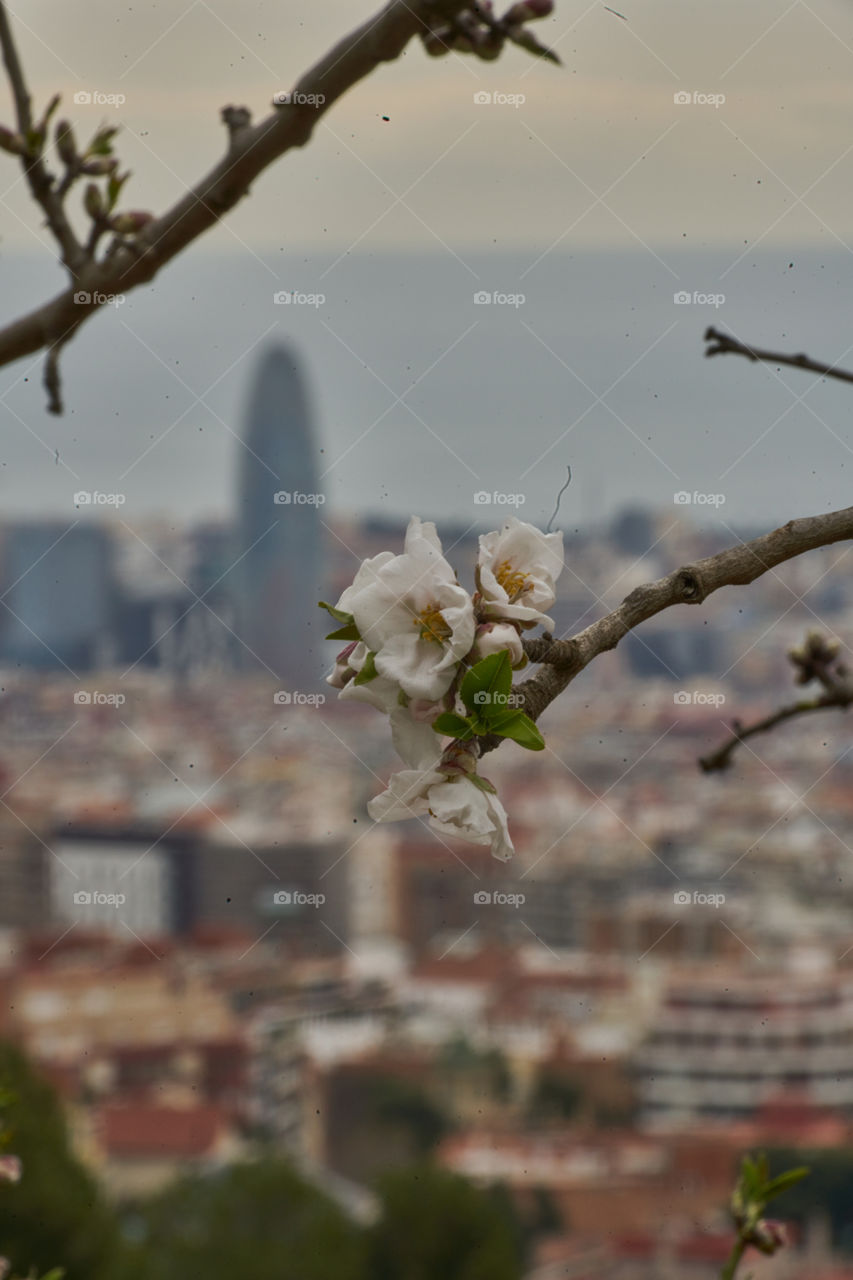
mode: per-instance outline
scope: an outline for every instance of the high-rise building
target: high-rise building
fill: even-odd
[[[86,521],[73,524],[67,521],[37,520],[6,525],[3,535],[0,602],[0,655],[4,661],[42,669],[71,669],[78,673],[109,662],[114,654],[116,593],[110,532],[106,527]]]
[[[240,455],[235,565],[229,575],[235,596],[239,660],[245,670],[268,673],[294,689],[308,690],[319,682],[325,664],[321,639],[326,629],[318,605],[321,588],[321,510],[313,413],[300,360],[293,350],[279,345],[264,354],[254,379]]]

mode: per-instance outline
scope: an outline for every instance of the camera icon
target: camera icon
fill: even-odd
[[[73,96],[73,102],[77,105],[92,105],[92,93],[88,91],[76,91]]]
[[[673,700],[676,705],[686,705],[690,704],[692,700],[691,695],[688,691],[680,690],[673,695]]]
[[[679,505],[689,505],[691,502],[691,494],[686,491],[681,491],[674,493],[673,498],[674,504]]]
[[[73,296],[73,302],[77,305],[90,305],[92,301],[92,295],[87,291],[77,291]]]
[[[478,105],[486,105],[492,103],[492,94],[487,91],[479,91],[474,93],[473,98],[474,103]]]
[[[679,291],[674,293],[673,298],[674,303],[680,305],[690,304],[692,300],[691,294],[687,291]]]
[[[474,293],[473,300],[476,305],[490,305],[492,300],[491,294],[487,291],[479,291]]]
[[[684,91],[679,91],[674,93],[673,98],[674,105],[686,105],[691,103],[691,93]]]
[[[474,905],[485,905],[491,903],[491,893],[488,891],[476,891],[473,896]]]
[[[675,905],[683,906],[691,903],[691,896],[689,892],[682,890],[674,892],[673,899]]]
[[[289,891],[276,891],[273,895],[273,901],[275,905],[290,905],[292,902],[292,893]]]
[[[273,696],[273,702],[277,705],[290,705],[292,701],[292,696],[291,692],[284,690],[278,690]]]
[[[73,903],[76,905],[88,905],[92,903],[92,896],[91,892],[80,890],[73,893]]]
[[[477,690],[473,696],[473,701],[476,706],[488,704],[491,700],[491,694],[486,690]]]
[[[273,105],[277,106],[289,104],[292,100],[292,91],[279,91],[274,94],[272,100]]]
[[[290,491],[277,491],[274,495],[274,505],[287,505],[291,504],[292,499]]]
[[[292,294],[288,291],[279,291],[273,294],[273,302],[278,305],[289,305],[292,300]]]
[[[491,494],[485,491],[476,491],[473,496],[473,501],[475,505],[487,505],[491,503]]]
[[[73,701],[75,705],[90,705],[92,702],[92,695],[90,691],[79,690],[74,693]]]
[[[75,506],[91,505],[92,497],[91,493],[84,491],[75,493],[73,501]]]

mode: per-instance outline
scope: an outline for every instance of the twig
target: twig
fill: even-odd
[[[542,665],[534,677],[519,684],[514,691],[523,696],[523,710],[536,721],[548,706],[594,658],[615,647],[633,628],[664,610],[678,604],[698,605],[724,586],[747,585],[777,565],[805,552],[853,538],[853,506],[839,511],[793,520],[769,533],[683,567],[654,582],[635,588],[616,609],[570,638],[556,641],[542,640],[524,641],[524,650],[529,659]],[[481,754],[501,744],[499,738],[482,738]]]
[[[704,333],[704,341],[710,344],[705,351],[705,356],[709,357],[721,354],[734,354],[741,355],[754,362],[763,362],[787,365],[847,382],[853,382],[853,373],[819,361],[814,360],[802,353],[792,355],[764,350],[746,345],[713,327],[709,327]]]
[[[837,641],[830,641],[819,632],[810,632],[801,648],[793,650],[788,655],[797,671],[797,683],[802,684],[818,681],[823,687],[824,692],[815,698],[790,704],[746,728],[738,719],[732,723],[730,739],[709,755],[699,759],[699,765],[704,772],[720,771],[729,767],[732,756],[738,745],[753,735],[768,732],[780,723],[800,715],[834,707],[845,711],[853,702],[853,683],[845,666],[838,661],[839,645]]]
[[[36,141],[30,98],[11,28],[5,3],[0,0],[0,46],[14,100],[18,129],[28,148],[21,156],[21,163],[33,197],[44,212],[47,225],[59,245],[63,262],[73,277],[85,262],[85,253],[66,217],[62,200],[56,190],[54,177],[46,167],[41,152],[44,140]],[[59,99],[54,99],[52,106],[56,105]]]
[[[307,145],[318,123],[336,101],[383,63],[396,60],[415,36],[427,37],[442,24],[452,24],[455,18],[470,6],[470,0],[388,0],[383,9],[341,40],[297,82],[288,104],[277,106],[271,115],[252,126],[245,108],[226,107],[222,114],[229,135],[225,156],[170,209],[152,220],[129,242],[114,242],[109,252],[96,262],[92,236],[85,247],[79,245],[65,219],[51,179],[40,160],[28,160],[27,173],[55,235],[62,237],[64,259],[79,268],[74,285],[0,330],[0,367],[50,346],[59,333],[67,343],[96,307],[76,306],[73,295],[80,290],[104,299],[149,283],[165,265],[225,216],[247,195],[254,180],[289,150]],[[0,40],[24,124],[28,121],[29,104],[3,5],[0,0]]]

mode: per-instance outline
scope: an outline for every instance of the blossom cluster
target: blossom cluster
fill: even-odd
[[[507,860],[513,852],[505,811],[492,784],[478,773],[479,739],[492,734],[507,737],[532,750],[545,745],[533,721],[518,707],[519,697],[511,692],[512,672],[526,665],[522,634],[540,625],[552,630],[554,622],[544,612],[555,602],[555,582],[563,567],[562,533],[544,533],[512,516],[500,530],[480,537],[473,596],[462,587],[445,557],[434,524],[411,517],[402,556],[387,551],[363,562],[336,605],[322,604],[340,626],[327,637],[346,641],[327,680],[343,699],[363,700],[389,716],[393,745],[407,768],[393,775],[386,790],[368,804],[368,813],[378,823],[428,814],[430,825],[442,834],[489,846],[496,857]]]

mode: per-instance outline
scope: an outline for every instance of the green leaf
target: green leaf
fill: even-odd
[[[496,794],[497,790],[495,786],[487,779],[475,773],[467,775],[469,781],[479,789],[485,792]]]
[[[353,683],[357,685],[365,684],[374,679],[379,675],[375,665],[375,655],[372,651],[368,653],[361,671],[355,677]]]
[[[437,733],[457,739],[465,740],[470,739],[474,730],[470,721],[454,713],[446,712],[438,716],[436,720],[432,722],[432,727]]]
[[[326,640],[338,640],[357,641],[361,639],[360,635],[354,623],[350,623],[326,635]]]
[[[512,686],[512,673],[508,650],[502,650],[478,662],[468,670],[461,683],[460,694],[467,709],[482,715],[484,708],[494,705],[504,708]]]
[[[348,613],[333,606],[321,600],[317,606],[326,609],[334,620],[346,625],[353,623],[354,619],[352,614]]]
[[[763,1189],[764,1200],[774,1198],[799,1182],[810,1174],[811,1170],[805,1166],[801,1166],[782,1173],[765,1185]]]
[[[106,127],[99,130],[94,136],[87,150],[87,155],[95,156],[100,155],[107,155],[111,154],[111,146],[112,140],[119,131],[117,127]]]
[[[544,750],[545,741],[533,720],[523,712],[516,710],[502,712],[488,721],[488,730],[502,737],[510,738],[521,746],[533,750]]]

